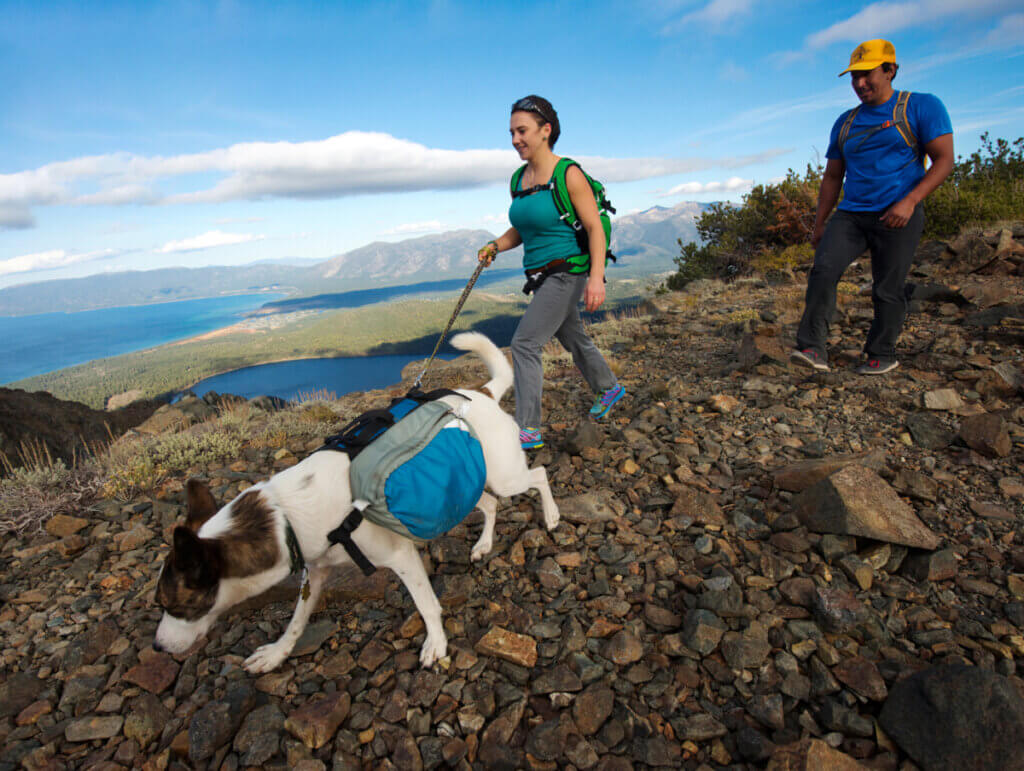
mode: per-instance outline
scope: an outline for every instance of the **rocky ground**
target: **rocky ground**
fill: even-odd
[[[296,587],[283,585],[224,619],[192,652],[175,658],[150,649],[159,615],[151,596],[170,530],[182,514],[181,478],[157,494],[50,520],[43,534],[7,541],[0,550],[0,664],[0,768],[526,768],[1021,769],[1024,708],[1024,399],[1022,389],[1024,225],[920,248],[914,309],[901,342],[901,368],[885,377],[858,377],[852,371],[871,316],[867,266],[850,269],[831,348],[834,371],[818,375],[791,367],[784,357],[801,304],[802,283],[705,283],[654,299],[646,315],[596,329],[630,394],[602,425],[583,418],[590,399],[572,368],[555,361],[545,396],[547,446],[534,456],[549,469],[563,524],[544,531],[535,499],[525,496],[502,503],[493,554],[477,565],[468,559],[481,520],[473,518],[423,551],[445,612],[450,657],[429,671],[417,665],[423,627],[410,598],[391,572],[335,580],[293,655],[274,673],[250,677],[240,664],[256,647],[279,636],[291,613]],[[318,442],[301,441],[283,451],[252,449],[225,467],[195,469],[223,500],[310,452]],[[435,370],[432,384],[466,382],[478,369],[460,362]],[[338,410],[349,416],[403,389],[341,399]]]

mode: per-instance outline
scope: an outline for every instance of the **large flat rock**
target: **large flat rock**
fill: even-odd
[[[831,456],[825,458],[803,461],[783,467],[774,472],[773,479],[776,487],[792,492],[801,492],[838,471],[851,465],[857,465],[870,469],[879,470],[884,467],[886,453],[882,450],[873,450],[861,453]]]
[[[934,550],[940,543],[938,536],[923,524],[909,505],[902,501],[892,487],[873,471],[858,465],[850,465],[811,486],[793,500],[794,512],[803,524],[815,532],[860,536],[922,549]]]

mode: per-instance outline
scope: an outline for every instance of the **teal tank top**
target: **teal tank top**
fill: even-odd
[[[560,218],[554,203],[552,192],[546,188],[529,195],[513,198],[509,211],[510,222],[520,235],[524,246],[523,267],[528,271],[542,267],[553,260],[569,258],[580,253],[576,241],[574,231]]]

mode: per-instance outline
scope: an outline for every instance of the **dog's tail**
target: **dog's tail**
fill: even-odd
[[[486,336],[477,332],[464,332],[451,337],[450,344],[457,349],[471,351],[479,356],[485,363],[492,379],[484,386],[496,401],[500,401],[503,395],[513,382],[513,371],[505,356],[495,344]]]

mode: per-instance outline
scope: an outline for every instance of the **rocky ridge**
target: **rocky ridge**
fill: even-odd
[[[189,653],[175,658],[150,649],[159,614],[151,600],[168,533],[182,514],[182,477],[151,496],[50,520],[43,535],[7,541],[0,550],[1,768],[527,768],[1020,769],[1019,737],[1024,729],[1024,402],[1022,387],[1024,225],[920,247],[913,310],[901,343],[902,368],[882,378],[858,377],[851,371],[871,316],[867,266],[850,269],[831,345],[833,372],[813,375],[785,361],[804,286],[750,280],[701,284],[653,299],[644,316],[593,329],[630,394],[601,425],[583,418],[591,397],[565,358],[550,356],[545,405],[547,446],[535,455],[547,467],[564,522],[549,534],[533,498],[523,496],[500,504],[494,551],[479,565],[468,560],[481,521],[474,517],[423,549],[449,634],[449,658],[429,671],[417,666],[423,626],[406,591],[389,571],[335,580],[294,653],[276,672],[253,678],[240,667],[248,653],[281,633],[293,608],[295,586],[282,585],[226,617]],[[230,465],[196,469],[222,501],[315,449],[316,440],[277,450],[251,448]],[[433,369],[427,386],[464,384],[482,375],[478,365],[461,360]],[[335,405],[341,420],[403,391],[407,383],[382,392],[349,395]]]

